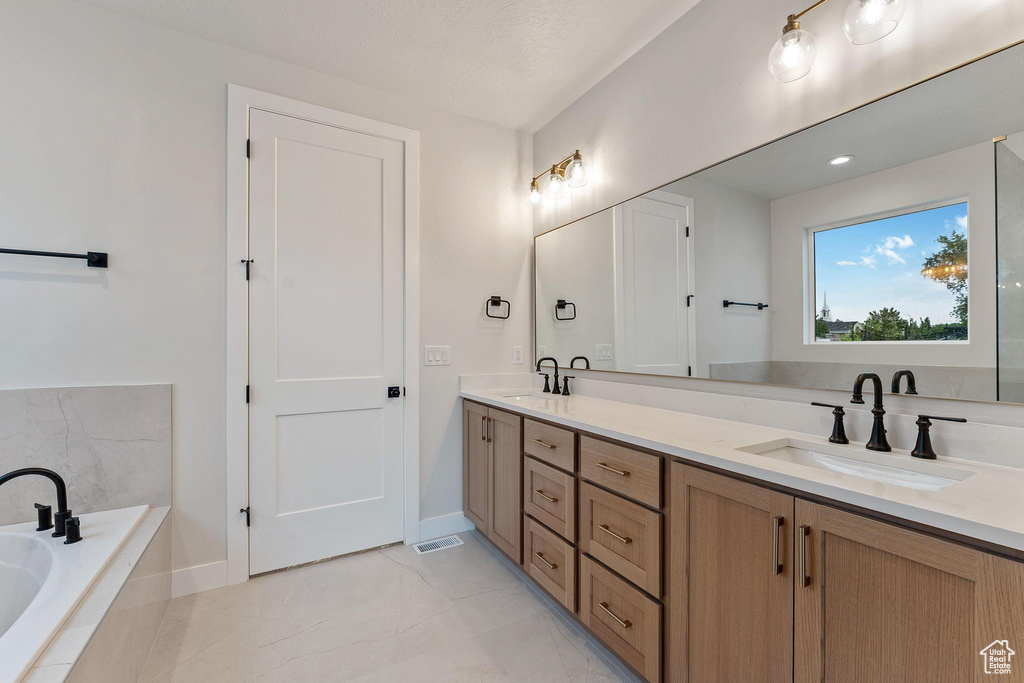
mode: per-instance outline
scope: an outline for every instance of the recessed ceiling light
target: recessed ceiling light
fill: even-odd
[[[840,155],[829,160],[828,163],[831,165],[836,166],[848,163],[850,161],[854,158],[852,155]]]

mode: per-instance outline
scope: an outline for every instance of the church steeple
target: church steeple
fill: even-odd
[[[823,295],[823,306],[821,310],[821,317],[824,321],[828,322],[832,321],[830,310],[827,303],[827,291],[825,291]]]

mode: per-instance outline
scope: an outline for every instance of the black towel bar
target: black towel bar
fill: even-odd
[[[30,250],[12,249],[0,248],[0,254],[26,255],[59,258],[81,259],[86,261],[88,267],[103,268],[108,268],[108,254],[105,252],[88,252],[84,254]]]
[[[769,305],[765,303],[746,303],[727,300],[723,300],[723,307],[727,308],[731,306],[742,306],[755,307],[759,310],[761,310],[769,308]]]

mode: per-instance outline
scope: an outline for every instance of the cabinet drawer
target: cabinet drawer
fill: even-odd
[[[523,460],[523,511],[541,522],[571,542],[575,542],[575,482],[575,477],[526,456]]]
[[[524,553],[524,567],[531,578],[573,614],[576,610],[576,548],[572,546],[533,519],[525,518]]]
[[[661,508],[661,461],[659,457],[589,437],[583,436],[581,440],[581,473],[584,478],[645,504],[655,508]]]
[[[574,445],[574,433],[568,430],[524,418],[524,451],[529,454],[554,466],[571,472],[575,470]]]
[[[580,554],[580,620],[606,645],[649,681],[656,682],[660,679],[661,606],[587,556]]]
[[[661,557],[662,515],[587,483],[580,484],[580,548],[650,594],[661,597]]]

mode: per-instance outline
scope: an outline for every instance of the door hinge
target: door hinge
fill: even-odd
[[[250,404],[250,385],[247,384],[245,388],[245,400],[246,404]]]
[[[251,150],[251,140],[247,138],[246,145],[246,159],[250,158]]]
[[[688,366],[688,372],[687,377],[692,376],[692,366]]]
[[[246,507],[239,510],[240,513],[244,513],[246,517],[246,526],[250,528],[251,524],[250,507]]]

